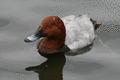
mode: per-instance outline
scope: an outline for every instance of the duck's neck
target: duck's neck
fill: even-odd
[[[59,52],[59,49],[64,45],[65,39],[63,38],[45,38],[41,41],[40,42],[38,45],[38,48],[41,52],[46,53],[54,53]]]

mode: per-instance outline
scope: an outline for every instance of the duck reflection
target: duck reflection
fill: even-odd
[[[39,74],[39,80],[63,80],[63,68],[65,64],[66,60],[65,55],[62,53],[59,53],[55,54],[46,54],[48,55],[44,54],[46,55],[42,54],[41,55],[47,58],[47,60],[41,64],[36,66],[31,66],[26,68],[27,71],[33,71]]]

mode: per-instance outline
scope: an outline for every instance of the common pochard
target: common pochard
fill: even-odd
[[[57,17],[59,16],[49,16],[44,18],[41,23],[39,27],[35,33],[36,34],[31,35],[26,38],[25,37],[25,42],[33,42],[39,39],[39,38],[43,38],[39,41],[37,48],[39,50],[42,52],[49,54],[55,53],[60,51],[58,50],[61,50],[61,48],[63,48],[67,49],[66,51],[70,52],[70,51],[74,52],[78,50],[79,49],[83,48],[93,43],[95,38],[95,30],[102,24],[97,24],[97,22],[93,20],[89,17],[86,15],[77,16],[73,15],[71,15],[61,18]]]

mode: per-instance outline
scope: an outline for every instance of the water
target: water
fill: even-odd
[[[63,80],[119,80],[120,78],[120,47],[120,34],[119,30],[120,12],[119,8],[120,0],[43,0],[12,0],[0,0],[0,31],[0,80],[39,80],[38,75],[39,74],[32,71],[25,71],[25,68],[29,66],[33,66],[38,65],[44,62],[46,59],[38,54],[33,44],[29,45],[24,43],[24,38],[30,33],[35,31],[38,26],[39,25],[42,18],[47,15],[57,15],[61,17],[63,17],[72,14],[78,15],[79,14],[87,14],[92,18],[101,22],[102,22],[105,27],[105,28],[100,30],[106,30],[106,26],[110,28],[111,24],[112,25],[114,29],[110,32],[106,32],[102,31],[97,32],[98,36],[102,41],[102,42],[97,39],[94,44],[92,49],[88,52],[84,54],[80,55],[72,56],[66,56],[66,63],[63,68]]]

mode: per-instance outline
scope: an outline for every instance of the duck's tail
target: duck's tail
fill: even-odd
[[[92,19],[91,17],[90,20],[93,24],[94,26],[94,30],[97,30],[102,24],[103,23],[97,22],[97,21]]]

